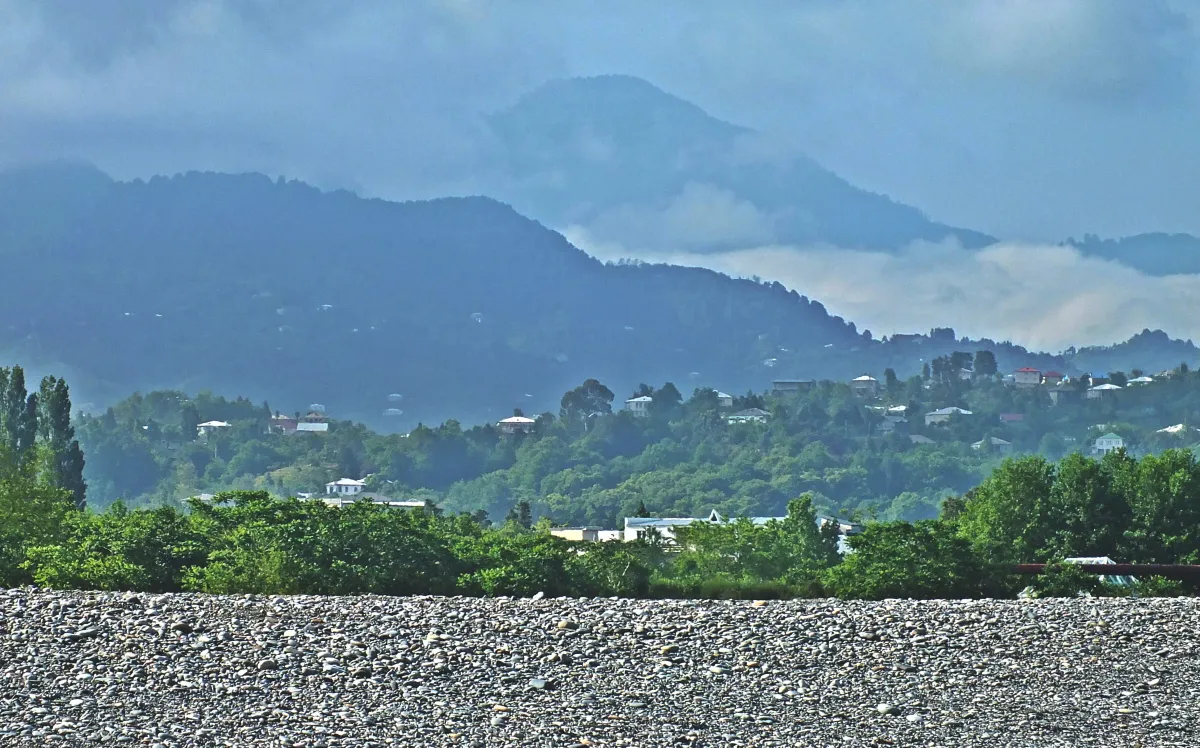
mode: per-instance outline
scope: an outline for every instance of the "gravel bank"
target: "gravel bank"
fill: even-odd
[[[576,746],[580,745],[825,746],[1185,746],[1200,743],[1199,602],[1192,600],[1093,600],[865,603],[813,601],[763,603],[546,599],[239,597],[48,592],[0,589],[0,745],[299,746]]]

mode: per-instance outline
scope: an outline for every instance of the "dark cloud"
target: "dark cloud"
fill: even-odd
[[[1192,3],[1161,0],[966,0],[950,3],[879,3],[872,0],[770,0],[748,4],[716,0],[509,2],[482,0],[102,0],[0,0],[0,163],[50,156],[83,156],[121,177],[190,169],[261,170],[398,198],[479,191],[496,183],[479,169],[490,142],[481,117],[552,76],[617,72],[639,75],[732,121],[768,132],[767,142],[807,153],[857,184],[919,206],[941,221],[1003,235],[1060,238],[1070,233],[1200,230],[1192,196],[1200,192],[1200,145],[1193,145],[1200,115],[1195,89],[1197,10]]]

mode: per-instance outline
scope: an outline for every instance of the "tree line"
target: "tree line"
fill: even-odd
[[[84,479],[84,456],[73,427],[69,389],[65,380],[52,376],[43,377],[37,392],[27,392],[24,370],[20,366],[0,367],[0,437],[2,441],[4,458],[12,463],[15,469],[34,468],[43,472],[49,483],[68,492],[77,508],[86,507],[86,483]]]
[[[245,399],[167,391],[136,394],[100,414],[80,418],[75,425],[88,456],[87,477],[91,504],[100,509],[119,498],[131,506],[183,503],[190,496],[227,490],[263,490],[279,495],[321,491],[326,482],[340,478],[366,478],[370,491],[400,498],[428,499],[454,511],[482,512],[498,522],[523,500],[536,518],[549,516],[554,523],[616,526],[643,504],[652,514],[703,516],[714,508],[726,515],[781,516],[792,497],[811,492],[819,512],[860,519],[930,519],[938,517],[942,502],[979,484],[1008,454],[1040,454],[1054,461],[1077,451],[1088,452],[1097,436],[1115,430],[1135,455],[1195,445],[1200,429],[1200,376],[1181,367],[1169,377],[1093,400],[1082,397],[1055,405],[1042,388],[1014,388],[996,380],[991,355],[986,351],[936,357],[929,376],[903,379],[884,371],[879,399],[864,399],[845,383],[820,382],[798,394],[745,393],[723,408],[714,389],[696,386],[687,398],[674,383],[641,386],[620,395],[593,378],[563,394],[558,412],[538,414],[528,434],[505,434],[493,424],[467,426],[456,421],[419,426],[407,434],[378,434],[357,423],[334,419],[327,434],[268,434],[271,407]],[[644,393],[653,397],[648,417],[636,418],[620,409],[623,399]],[[953,405],[973,413],[931,426],[923,421],[926,411]],[[729,414],[749,407],[768,411],[767,423],[728,423]],[[199,438],[195,424],[213,419],[230,425]],[[1176,423],[1188,426],[1166,434],[1160,429]],[[888,409],[906,409],[898,424]],[[961,377],[967,365],[979,376]]]

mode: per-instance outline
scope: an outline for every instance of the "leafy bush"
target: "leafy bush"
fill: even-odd
[[[1038,575],[1029,586],[1032,596],[1040,598],[1057,597],[1074,597],[1082,595],[1096,595],[1102,592],[1105,587],[1097,573],[1085,571],[1077,564],[1057,563],[1047,564],[1042,574]]]
[[[841,598],[870,599],[901,598],[975,598],[1011,595],[1012,585],[1008,576],[989,566],[975,552],[967,541],[957,536],[952,526],[939,521],[922,521],[917,523],[893,522],[869,525],[861,534],[851,536],[849,543],[854,552],[824,575],[825,587],[834,595]]]

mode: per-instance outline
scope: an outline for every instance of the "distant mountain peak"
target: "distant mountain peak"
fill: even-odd
[[[520,211],[554,226],[578,225],[587,228],[597,240],[652,251],[720,251],[770,243],[804,245],[822,243],[851,248],[896,250],[918,240],[941,241],[953,235],[965,246],[980,247],[995,241],[989,236],[936,223],[919,210],[855,186],[820,165],[795,145],[716,118],[697,106],[642,79],[624,74],[550,80],[487,119],[499,146],[496,170],[505,176],[502,189]]]
[[[497,115],[501,118],[529,114],[586,117],[599,120],[621,115],[631,125],[648,122],[683,124],[693,127],[702,123],[730,137],[746,130],[713,117],[699,106],[667,92],[644,79],[627,75],[602,75],[589,77],[565,78],[550,80],[521,97],[511,108]]]

